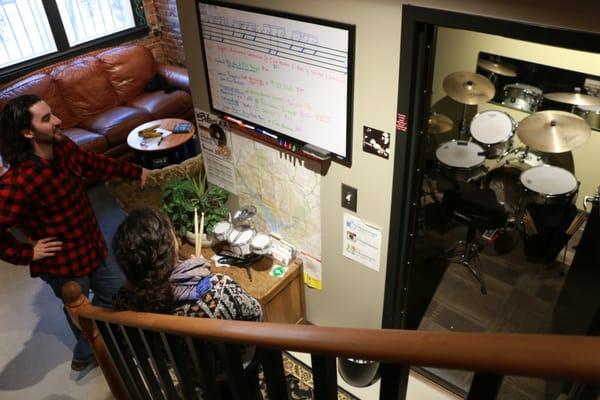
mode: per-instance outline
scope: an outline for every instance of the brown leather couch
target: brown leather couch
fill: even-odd
[[[139,45],[117,47],[83,56],[12,82],[0,90],[0,110],[8,100],[23,94],[36,94],[50,105],[54,114],[62,120],[63,133],[83,148],[118,158],[130,158],[132,154],[126,143],[129,132],[142,123],[160,118],[175,117],[193,120],[193,108],[187,71],[183,68],[155,62],[151,50]]]

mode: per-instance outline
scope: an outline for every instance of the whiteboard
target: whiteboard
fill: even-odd
[[[353,77],[352,69],[354,37],[354,26],[284,14],[275,14],[270,11],[216,2],[200,1],[198,7],[200,24],[211,105],[213,109],[266,129],[305,144],[312,144],[328,151],[341,160],[350,161],[352,89]]]

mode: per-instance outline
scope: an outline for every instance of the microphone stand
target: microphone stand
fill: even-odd
[[[463,109],[461,121],[459,123],[459,134],[458,139],[461,140],[465,140],[465,138],[467,130],[466,123],[466,114],[467,104],[463,104]]]

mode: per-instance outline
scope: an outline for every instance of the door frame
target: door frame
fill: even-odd
[[[401,40],[396,131],[392,196],[382,323],[382,329],[417,329],[407,325],[407,305],[411,295],[410,278],[413,265],[420,188],[423,176],[423,155],[425,147],[427,115],[430,109],[437,27],[454,28],[502,36],[520,40],[600,54],[600,34],[488,17],[409,5],[402,5]],[[405,399],[409,367],[395,369],[382,365],[382,383],[380,399]]]

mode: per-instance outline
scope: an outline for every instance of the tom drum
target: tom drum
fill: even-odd
[[[517,125],[515,121],[511,116],[504,112],[495,110],[488,110],[477,114],[473,118],[470,124],[470,131],[471,135],[476,142],[484,148],[485,152],[485,157],[491,159],[496,159],[506,155],[511,148]]]

